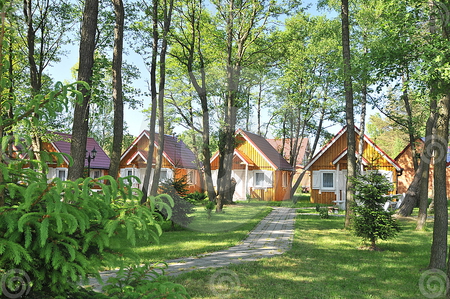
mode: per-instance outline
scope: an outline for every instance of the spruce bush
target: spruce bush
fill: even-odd
[[[68,294],[78,293],[78,286],[90,276],[100,278],[99,271],[130,258],[139,259],[130,249],[139,237],[157,242],[162,232],[160,225],[162,218],[155,210],[165,211],[170,218],[173,201],[168,195],[152,196],[144,205],[140,204],[140,190],[131,188],[127,179],[120,178],[116,181],[110,175],[96,179],[88,178],[75,181],[63,181],[58,178],[48,181],[46,177],[47,167],[46,162],[62,161],[62,154],[42,156],[43,161],[9,159],[7,163],[0,163],[1,176],[0,195],[3,204],[0,208],[0,271],[7,272],[13,269],[19,269],[25,272],[29,278],[27,292],[31,298],[69,298]],[[94,183],[102,188],[96,192],[92,188]]]
[[[387,178],[377,171],[371,171],[366,174],[353,178],[355,194],[355,204],[351,207],[355,215],[352,221],[352,228],[356,236],[361,237],[366,241],[371,242],[370,249],[374,250],[378,250],[376,243],[377,239],[386,240],[396,236],[400,230],[400,226],[392,216],[393,212],[383,210],[383,204],[390,198],[386,196],[392,189],[393,185]]]

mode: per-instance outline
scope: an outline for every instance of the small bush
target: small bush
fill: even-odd
[[[358,176],[354,178],[355,202],[359,203],[351,207],[355,214],[352,225],[355,235],[361,237],[365,240],[371,242],[371,249],[375,250],[378,249],[375,242],[379,239],[386,240],[395,236],[400,231],[400,227],[396,220],[392,218],[393,212],[383,210],[383,205],[388,199],[385,195],[392,190],[392,185],[387,178],[375,171],[367,174]]]
[[[104,298],[131,299],[143,299],[186,298],[191,298],[186,291],[186,289],[181,285],[170,282],[166,276],[164,276],[164,271],[167,267],[167,264],[163,263],[157,264],[148,264],[148,263],[142,266],[131,266],[126,269],[122,268],[118,271],[117,275],[108,279],[108,285],[104,286],[103,290],[108,297]]]
[[[207,217],[208,221],[210,218],[211,220],[212,212],[215,208],[216,203],[214,201],[210,201],[208,200],[205,205],[205,209],[207,213]]]
[[[172,228],[174,227],[175,223],[184,227],[188,226],[192,222],[193,218],[190,214],[194,213],[194,208],[195,206],[184,198],[187,193],[187,184],[186,177],[182,177],[169,180],[162,184],[161,189],[162,194],[168,194],[173,199],[174,205],[172,211],[171,222],[172,220]],[[162,214],[167,217],[168,216],[166,212],[162,210]]]
[[[196,191],[195,192],[187,194],[184,198],[189,202],[193,204],[200,203],[207,199],[208,198],[207,194]]]

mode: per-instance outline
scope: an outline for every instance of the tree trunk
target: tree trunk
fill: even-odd
[[[156,162],[154,175],[150,193],[153,196],[157,195],[158,192],[160,175],[162,164],[163,159],[165,126],[164,121],[164,104],[166,76],[166,58],[168,43],[168,35],[170,30],[172,13],[173,5],[173,0],[169,0],[169,3],[165,0],[163,2],[163,35],[160,54],[159,55],[159,67],[160,65],[159,74],[160,78],[159,82],[158,97],[158,116],[159,138],[158,142],[159,146],[158,151]]]
[[[75,104],[72,132],[71,147],[71,155],[73,159],[73,164],[69,166],[68,175],[68,180],[75,180],[83,176],[86,154],[86,146],[88,130],[90,91],[82,85],[78,85],[78,89],[83,95],[82,101]],[[96,39],[98,12],[98,0],[86,0],[84,8],[79,53],[79,60],[78,81],[83,81],[90,84],[93,72],[95,44]]]
[[[365,124],[366,111],[367,99],[367,87],[365,83],[362,88],[362,97],[361,106],[360,127],[360,133],[359,140],[357,164],[357,168],[358,172],[362,173],[364,169],[363,163],[362,162],[364,147]]]
[[[314,153],[318,144],[322,129],[325,115],[325,109],[322,109],[322,112],[319,121],[318,127],[313,144],[312,148],[306,160],[309,161]],[[304,170],[297,179],[293,186],[292,185],[291,191],[290,198],[293,198],[295,193],[299,186],[307,170]]]
[[[427,150],[426,146],[431,144],[432,140],[433,130],[435,124],[436,112],[436,101],[432,101],[430,105],[430,113],[429,122],[427,119],[426,128],[426,132],[425,143],[421,157],[424,159],[421,159],[420,165],[424,164],[423,166],[420,171],[420,175],[419,196],[419,211],[416,229],[421,231],[424,227],[426,222],[427,215],[428,201],[429,174],[431,157],[431,152]]]
[[[124,125],[123,126],[124,118],[124,109],[122,91],[122,71],[121,73],[122,65],[124,20],[124,8],[122,0],[113,0],[116,22],[114,33],[113,68],[112,66],[113,76],[113,93],[112,93],[114,105],[114,131],[112,145],[112,151],[110,157],[111,161],[109,174],[114,178],[117,178],[119,171],[119,167],[122,150],[123,135]]]
[[[353,102],[353,92],[351,70],[350,40],[349,25],[349,13],[348,0],[341,0],[342,37],[344,73],[344,84],[346,104],[346,115],[347,137],[347,177],[350,178],[354,177],[356,173],[356,144],[354,123]],[[350,227],[353,214],[350,208],[354,200],[353,183],[351,179],[347,179],[346,194],[346,201],[345,226],[347,228]]]
[[[434,161],[434,187],[435,209],[435,216],[433,234],[433,239],[429,267],[431,269],[446,269],[447,247],[448,221],[448,207],[446,189],[446,170],[448,142],[450,99],[448,95],[441,98],[438,105],[438,113],[436,125],[435,135],[433,135],[433,149],[435,150]]]
[[[431,138],[436,119],[436,101],[431,101],[430,106],[430,115],[426,123],[426,135],[425,144],[421,154],[420,161],[421,161],[412,181],[405,195],[405,197],[397,213],[402,216],[410,216],[417,204],[418,198],[420,194],[421,183],[422,177],[426,177],[424,173],[429,171],[429,165],[431,162],[432,156]],[[423,186],[426,186],[426,190],[428,191],[428,179]]]
[[[150,68],[150,81],[151,107],[150,123],[149,134],[149,146],[147,158],[147,162],[146,169],[142,186],[142,190],[143,194],[141,200],[142,204],[146,202],[148,197],[149,191],[149,186],[151,174],[153,166],[153,159],[155,136],[155,132],[157,112],[157,100],[156,77],[157,59],[159,38],[158,29],[158,0],[153,0],[152,11],[152,22],[153,26],[152,31],[152,52]]]
[[[233,60],[234,36],[233,31],[235,2],[232,0],[229,5],[226,22],[227,52],[226,68],[227,82],[226,80],[227,88],[224,112],[224,120],[219,137],[219,159],[218,182],[217,184],[218,194],[220,200],[216,206],[216,212],[222,212],[223,204],[232,202],[231,185],[232,166],[235,142],[234,138],[236,121],[237,107],[235,103],[239,84],[240,71],[239,60],[239,55],[243,53],[237,53],[238,58],[234,64]],[[242,41],[238,41],[238,48],[242,47]]]

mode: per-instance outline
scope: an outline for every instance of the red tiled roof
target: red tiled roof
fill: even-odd
[[[94,148],[97,152],[95,159],[91,160],[90,165],[90,169],[109,169],[110,165],[110,159],[107,154],[103,151],[102,147],[96,142],[94,138],[89,137],[87,138],[86,149],[90,153]],[[53,134],[58,135],[55,139],[56,141],[50,142],[55,148],[58,152],[69,154],[71,153],[70,149],[71,145],[70,141],[71,137],[71,134],[62,133],[58,132],[53,132]],[[87,159],[85,159],[85,167],[89,166],[88,165]]]

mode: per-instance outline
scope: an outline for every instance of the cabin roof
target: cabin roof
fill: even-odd
[[[110,165],[110,159],[108,156],[94,138],[88,137],[86,145],[86,151],[90,153],[94,148],[97,152],[95,159],[91,160],[90,165],[90,169],[109,169]],[[50,144],[54,147],[57,152],[64,153],[70,155],[71,153],[71,139],[72,135],[70,134],[58,132],[52,132],[55,136],[55,141],[51,141]],[[89,162],[85,158],[85,167],[87,167]]]
[[[175,167],[179,168],[194,169],[198,168],[195,162],[196,158],[193,152],[187,147],[183,141],[179,139],[174,136],[168,135],[164,135],[164,145],[163,156]],[[148,143],[150,138],[150,130],[144,130],[133,142],[121,156],[121,160],[125,158],[125,157],[140,142],[144,142]],[[127,162],[127,164],[131,164],[132,160],[139,156],[147,163],[148,151],[146,150],[136,150],[136,152]],[[159,148],[158,140],[159,134],[155,132],[155,148]],[[142,140],[147,139],[144,141]]]
[[[284,148],[283,145],[283,139],[277,138],[279,139],[267,139],[267,140],[277,151],[280,155],[282,150],[283,151],[283,155],[287,161],[290,159],[291,150],[291,146],[295,143],[296,139],[292,139],[288,138],[285,139]],[[309,139],[305,137],[300,139],[299,149],[296,161],[296,166],[298,167],[302,165],[305,161],[304,160],[306,157],[307,153],[309,150]]]
[[[237,129],[236,135],[240,135],[246,140],[253,145],[254,148],[265,158],[268,163],[272,165],[274,169],[281,170],[286,170],[293,171],[294,169],[266,139],[256,134],[245,131],[241,129]]]

